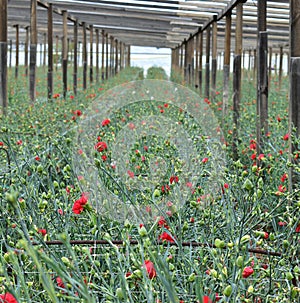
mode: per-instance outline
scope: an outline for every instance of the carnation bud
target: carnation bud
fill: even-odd
[[[61,257],[61,261],[68,267],[72,266],[71,265],[71,264],[70,260],[66,257]]]
[[[246,179],[242,187],[243,188],[248,190],[249,191],[253,189],[253,183],[248,179]]]
[[[233,286],[229,285],[224,289],[223,294],[227,297],[229,297],[231,295],[232,291],[232,287]]]
[[[148,234],[146,229],[143,224],[139,229],[139,235],[142,237],[148,236],[146,235]]]
[[[292,273],[291,272],[287,272],[286,275],[287,280],[291,281],[294,277]]]
[[[215,246],[218,248],[224,248],[225,246],[225,242],[217,238],[216,240],[215,238]]]
[[[117,288],[116,291],[116,295],[119,300],[125,299],[124,298],[124,293],[122,289],[123,288]]]
[[[239,256],[236,260],[236,265],[240,268],[242,268],[244,264],[244,258],[241,256]]]
[[[251,285],[249,286],[247,291],[249,292],[247,293],[251,293],[250,294],[254,292],[254,287]]]

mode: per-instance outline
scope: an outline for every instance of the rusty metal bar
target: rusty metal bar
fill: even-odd
[[[138,245],[139,241],[135,240],[131,240],[127,242],[125,242],[122,240],[113,240],[109,242],[110,241],[104,240],[70,240],[68,243],[72,245],[110,245],[111,243],[115,245],[123,245],[127,243],[131,245]],[[194,241],[188,241],[179,243],[173,242],[168,242],[168,245],[174,246],[193,247],[204,247],[215,248],[217,247],[213,244],[196,242]],[[259,254],[274,256],[282,256],[281,252],[270,251],[256,248],[248,248],[248,252]],[[57,245],[64,245],[65,243],[61,241],[57,240],[52,240],[54,241],[47,241],[43,242],[44,244],[48,246]],[[158,241],[157,244],[159,245],[163,245],[167,243],[164,241]],[[32,245],[40,245],[43,243],[36,242],[32,242]],[[223,248],[226,249],[226,247]]]

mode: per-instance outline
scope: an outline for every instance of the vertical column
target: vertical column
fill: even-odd
[[[210,35],[211,28],[209,25],[208,28],[206,30],[206,56],[205,73],[205,97],[209,99],[210,95],[210,39],[211,33]]]
[[[43,56],[43,44],[42,41],[39,45],[39,66],[42,66],[43,64],[43,60],[42,62]]]
[[[257,68],[257,52],[256,47],[253,51],[253,79],[255,79]]]
[[[180,68],[182,72],[183,66],[183,44],[181,44],[180,49]]]
[[[184,80],[187,84],[188,82],[188,64],[189,52],[188,41],[184,40],[184,68],[183,66],[184,72]]]
[[[69,58],[68,56],[68,61],[70,61],[70,64],[73,64],[73,40],[70,38],[68,38],[68,52],[70,56]]]
[[[19,78],[18,77],[19,61],[19,26],[17,23],[14,27],[16,28],[16,46],[15,44],[16,49],[15,52],[16,50],[15,57],[15,79]]]
[[[44,68],[46,66],[46,62],[47,48],[47,36],[45,32],[44,34],[44,40],[43,55],[43,64]]]
[[[29,39],[29,26],[26,26],[25,31],[26,29],[25,45],[25,53],[24,51],[25,59],[25,74],[27,78],[28,74],[28,55]]]
[[[131,57],[131,48],[129,44],[127,47],[127,59],[126,66],[129,67],[130,67]]]
[[[10,38],[9,43],[9,66],[10,70],[12,66],[12,46],[13,48],[12,44],[12,40]]]
[[[193,85],[194,87],[194,59],[195,45],[195,41],[194,37],[191,37],[189,40],[189,60],[188,69],[189,85]]]
[[[180,48],[178,46],[175,51],[175,59],[176,71],[178,71],[179,67],[179,52]]]
[[[63,94],[64,98],[66,98],[67,88],[67,73],[68,55],[68,45],[67,26],[67,11],[63,11],[63,45],[62,52],[63,50],[62,59],[63,86]]]
[[[243,4],[239,3],[236,7],[236,17],[235,40],[235,53],[233,65],[233,146],[233,159],[236,160],[238,159],[238,151],[237,147],[238,143],[239,118],[240,105],[241,93],[241,65],[242,43],[242,31],[243,23],[242,19],[243,13]]]
[[[223,113],[223,119],[227,114],[228,109],[229,89],[230,67],[230,61],[231,41],[231,31],[232,17],[232,13],[230,10],[226,16],[225,38],[224,62],[223,73],[223,105],[222,109]]]
[[[300,0],[290,0],[290,68],[290,77],[289,112],[289,129],[290,137],[289,144],[290,158],[290,162],[295,165],[290,167],[289,174],[289,189],[291,192],[297,187],[299,187],[299,177],[295,171],[295,167],[300,164],[299,163],[299,159],[296,155],[297,151],[297,144],[293,143],[291,134],[297,139],[299,138],[300,134],[300,42],[299,38],[300,34]]]
[[[6,114],[7,104],[7,0],[0,0],[0,25],[1,23],[0,30],[0,71],[1,69],[0,78],[0,115],[2,114]]]
[[[53,4],[49,3],[48,10],[48,69],[47,80],[48,100],[50,100],[52,99],[53,91],[53,14],[52,5]]]
[[[214,15],[214,21],[212,25],[212,81],[212,96],[213,100],[215,98],[216,90],[216,83],[217,65],[217,17],[218,16]]]
[[[110,70],[109,74],[110,72],[110,77],[114,76],[113,75],[114,58],[114,40],[113,36],[110,36],[110,69],[108,70]]]
[[[189,84],[195,87],[195,37],[191,37],[189,42],[190,42],[189,50],[190,54],[189,72]]]
[[[89,70],[90,84],[94,83],[93,82],[93,25],[90,25],[89,30],[90,28],[90,72]]]
[[[56,61],[55,59],[56,66],[55,67],[57,73],[58,65],[58,60],[59,62],[58,58],[59,60],[58,50],[59,38],[57,34],[56,37],[56,44],[55,57]]]
[[[102,31],[102,49],[101,64],[101,75],[102,81],[104,81],[104,77],[105,73],[104,72],[105,68],[104,64],[105,60],[104,62],[105,56],[105,33],[103,29]]]
[[[201,96],[202,94],[203,72],[203,31],[201,30],[199,34],[199,76],[198,74],[199,80],[199,92]]]
[[[95,30],[96,36],[96,82],[99,83],[99,29],[97,29]]]
[[[195,63],[195,88],[198,88],[199,78],[199,32],[196,36],[195,47],[196,52],[195,53],[195,60],[196,58]]]
[[[105,74],[105,78],[107,81],[109,74],[109,55],[108,57],[109,49],[108,51],[109,41],[108,34],[107,32],[105,36],[106,38],[106,63]]]
[[[83,76],[83,89],[86,90],[87,88],[87,41],[86,30],[86,26],[85,22],[82,23],[83,35],[82,52]]]
[[[277,76],[278,62],[278,54],[276,51],[275,56],[275,63],[274,70],[275,68],[275,73]]]
[[[121,71],[124,67],[124,45],[123,41],[120,45],[120,69]]]
[[[283,46],[280,46],[279,61],[279,79],[278,77],[279,85],[279,89],[281,89],[282,82],[283,66]]]
[[[266,135],[268,132],[268,76],[267,61],[268,59],[267,54],[268,50],[267,45],[268,40],[267,36],[266,27],[266,17],[267,13],[266,8],[266,0],[259,0],[257,9],[258,17],[258,29],[257,66],[257,108],[256,112],[257,116],[256,131],[256,137],[257,142],[256,147],[256,151],[259,156],[263,151]],[[260,161],[257,161],[257,165],[261,166],[260,165]]]
[[[191,43],[192,39],[190,38],[186,43],[186,49],[185,47],[186,52],[185,59],[185,71],[186,77],[185,77],[187,84],[191,85]]]
[[[118,62],[119,60],[118,55],[119,49],[118,44],[119,46],[118,41],[116,38],[115,43],[115,61],[114,74],[117,74],[118,72],[118,66],[119,62]]]
[[[175,65],[175,49],[171,49],[171,73],[174,73]]]
[[[37,48],[37,13],[36,15],[37,9],[37,0],[31,0],[31,10],[30,41],[30,70],[29,85],[30,97],[31,101],[35,101],[36,91],[36,70]]]
[[[268,67],[269,65],[268,69],[269,67],[268,79],[269,85],[270,87],[270,82],[272,74],[272,47],[269,47],[269,60]]]
[[[78,51],[77,49],[78,55],[78,66],[81,65],[79,66],[83,66],[83,57],[82,59],[83,55],[82,57],[83,50],[82,41],[79,41],[78,39]],[[78,25],[79,27],[79,22]]]
[[[74,50],[73,75],[73,89],[75,96],[77,93],[77,82],[78,64],[78,22],[77,18],[74,22]]]
[[[252,53],[250,48],[249,51],[248,57],[249,55],[248,62],[248,71],[252,70],[251,69],[251,63]]]

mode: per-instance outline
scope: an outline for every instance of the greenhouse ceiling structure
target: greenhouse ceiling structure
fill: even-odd
[[[41,37],[47,30],[47,9],[51,3],[53,10],[54,35],[61,36],[63,27],[62,12],[67,10],[68,18],[68,29],[71,38],[73,32],[72,27],[76,19],[80,24],[85,23],[88,29],[92,24],[94,29],[98,29],[107,33],[127,45],[174,48],[200,31],[204,30],[216,20],[218,21],[218,37],[221,48],[225,31],[225,17],[228,12],[232,11],[232,22],[233,28],[236,20],[235,8],[238,2],[243,2],[243,42],[244,48],[252,48],[256,46],[257,35],[258,1],[254,0],[243,1],[237,0],[187,0],[183,1],[171,0],[157,0],[153,1],[137,0],[124,1],[120,0],[54,0],[50,1],[38,0],[37,19],[38,33]],[[272,0],[267,2],[267,26],[269,45],[284,45],[288,43],[289,35],[289,0]],[[25,28],[30,26],[30,0],[8,0],[8,11],[9,39],[16,39],[13,28],[17,23],[20,27],[20,39],[25,40]]]

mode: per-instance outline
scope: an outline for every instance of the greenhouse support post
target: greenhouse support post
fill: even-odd
[[[53,12],[52,5],[50,2],[48,9],[48,67],[47,82],[48,100],[51,100],[53,95]]]
[[[233,159],[236,160],[238,159],[238,145],[239,119],[240,111],[241,89],[241,64],[242,42],[242,38],[243,16],[243,3],[239,3],[236,7],[236,16],[235,39],[235,53],[233,65],[233,133],[232,137],[233,143],[232,141],[233,153]]]
[[[209,99],[210,97],[210,50],[210,43],[211,29],[210,25],[209,25],[206,30],[206,54],[205,73],[205,97]]]
[[[105,36],[106,44],[106,50],[105,54],[106,60],[105,75],[105,79],[107,80],[108,79],[109,69],[109,56],[108,58],[109,52],[109,41],[108,34],[107,32]]]
[[[199,33],[199,66],[198,77],[199,81],[198,83],[199,87],[199,91],[200,95],[201,96],[203,92],[202,88],[203,84],[203,33],[202,29]]]
[[[63,46],[62,65],[62,70],[63,76],[62,74],[63,80],[63,94],[64,98],[66,98],[67,90],[67,79],[68,73],[67,75],[68,69],[68,37],[67,22],[68,16],[67,11],[63,11]]]
[[[0,20],[1,24],[0,29],[0,71],[1,69],[0,78],[0,114],[4,114],[6,113],[7,103],[7,0],[0,0]]]
[[[35,101],[36,95],[36,71],[37,49],[37,1],[35,0],[31,0],[31,7],[30,28],[30,69],[29,84],[30,98],[32,102]]]
[[[89,26],[90,36],[90,58],[89,67],[90,65],[89,76],[90,84],[94,83],[93,82],[93,25],[91,25]]]
[[[78,21],[77,18],[74,22],[73,34],[74,40],[74,56],[73,61],[74,59],[73,66],[73,89],[75,96],[77,93],[77,82],[78,64],[78,27]]]
[[[104,62],[105,56],[105,33],[103,29],[102,32],[102,42],[101,59],[101,78],[103,82],[104,80],[105,72],[104,74],[105,66],[104,64],[105,60]]]
[[[19,24],[18,24],[14,25],[14,26],[16,30],[16,35],[15,52],[15,79],[19,78],[18,77],[19,65]]]
[[[228,109],[229,91],[230,66],[230,58],[231,38],[231,31],[232,17],[232,13],[231,11],[226,15],[225,36],[225,45],[224,56],[223,77],[223,101],[222,110],[223,118],[225,118],[227,114]]]
[[[83,67],[83,90],[86,90],[87,88],[87,39],[86,30],[86,26],[85,22],[82,23],[83,37],[83,41],[82,45],[83,51],[82,57]]]
[[[217,17],[218,16],[214,15],[214,20],[212,24],[212,66],[211,83],[211,90],[212,100],[214,100],[216,95],[216,87],[217,69],[217,36],[218,32],[217,21]]]
[[[99,82],[99,29],[95,29],[96,39],[96,81],[98,85]]]
[[[279,72],[278,79],[279,85],[279,89],[281,89],[282,83],[283,66],[283,46],[280,46],[279,59]]]
[[[267,11],[266,0],[259,0],[258,2],[257,11],[258,15],[257,22],[258,27],[257,38],[257,86],[256,119],[256,149],[257,155],[262,154],[264,150],[264,146],[268,131],[268,74],[267,65],[268,39],[266,23]],[[262,164],[257,158],[256,164],[259,166]]]
[[[27,78],[28,74],[28,55],[29,39],[29,31],[30,27],[28,26],[25,27],[26,33],[25,40],[25,44],[24,48],[25,47],[24,53],[25,59],[24,57],[25,63],[24,61],[25,67],[25,74]]]
[[[299,160],[296,156],[297,151],[299,153],[297,145],[293,140],[294,135],[295,139],[299,139],[300,133],[300,42],[299,38],[300,34],[300,0],[290,0],[290,63],[289,67],[290,83],[289,110],[289,146],[290,162],[295,165],[299,164]],[[299,173],[297,173],[292,165],[289,170],[289,190],[292,192],[295,188],[299,186]]]

